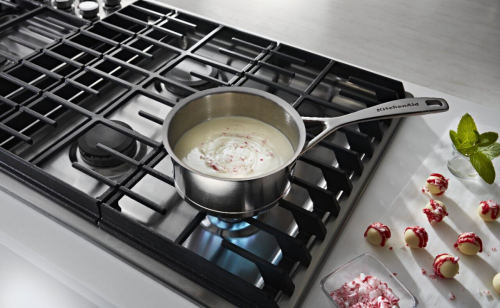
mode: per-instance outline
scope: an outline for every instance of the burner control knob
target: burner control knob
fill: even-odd
[[[103,1],[105,6],[105,7],[112,8],[119,6],[121,2],[121,0],[105,0]]]
[[[94,18],[98,15],[99,11],[99,6],[97,2],[90,1],[86,1],[79,4],[79,7],[82,17],[90,19]]]
[[[73,2],[73,0],[55,0],[55,4],[58,9],[60,9],[64,10],[68,9],[72,6]]]

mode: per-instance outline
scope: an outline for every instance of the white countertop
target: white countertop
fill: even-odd
[[[347,225],[318,276],[303,307],[328,307],[327,301],[319,288],[319,279],[362,252],[354,251],[359,245],[352,245],[349,234],[358,233],[383,213],[417,169],[452,120],[467,112],[483,122],[498,127],[499,110],[489,108],[483,105],[493,105],[500,91],[500,2],[490,1],[414,1],[397,4],[393,1],[340,1],[326,0],[305,2],[291,1],[256,1],[245,3],[223,0],[172,0],[167,2],[174,6],[201,14],[213,19],[314,51],[403,80],[406,90],[417,96],[433,96],[445,98],[450,104],[450,111],[444,114],[409,118],[404,121]],[[0,191],[0,239],[1,251],[9,250],[35,265],[88,300],[88,307],[195,307],[190,302],[53,221],[8,195]],[[408,80],[432,88],[480,102],[480,105],[404,81]],[[53,304],[38,302],[37,307],[57,307]],[[5,307],[6,297],[0,295],[0,307]],[[6,282],[0,278],[0,287]]]
[[[447,113],[417,117],[412,117],[405,119],[380,164],[336,244],[333,248],[303,306],[308,308],[327,307],[328,301],[319,288],[320,279],[365,251],[356,251],[361,241],[364,241],[363,234],[367,226],[380,219],[432,150],[440,138],[447,133],[451,122],[456,122],[464,113],[468,112],[479,122],[486,123],[500,131],[500,125],[496,119],[500,116],[500,111],[415,85],[405,82],[405,88],[416,96],[423,96],[440,97],[446,99],[450,105],[450,109]],[[398,279],[404,284],[418,276],[423,275],[419,272],[412,272],[408,271],[406,276],[399,275]],[[496,190],[500,189],[500,179],[498,176],[491,189]],[[450,303],[450,307],[464,307],[460,301]],[[421,303],[419,307],[434,307],[433,303]],[[439,293],[430,284],[427,291]],[[500,261],[495,270],[500,273]],[[492,279],[492,275],[483,279]],[[413,262],[409,258],[407,262]]]

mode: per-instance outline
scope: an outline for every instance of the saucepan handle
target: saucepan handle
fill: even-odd
[[[444,99],[438,98],[407,98],[405,99],[395,100],[357,111],[343,116],[331,118],[301,117],[305,123],[318,123],[324,125],[324,130],[305,145],[301,154],[304,153],[330,134],[339,128],[347,125],[369,121],[410,116],[421,115],[443,112],[449,110],[449,105]]]

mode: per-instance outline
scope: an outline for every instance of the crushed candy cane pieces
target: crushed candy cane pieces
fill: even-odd
[[[331,298],[341,307],[346,308],[364,307],[368,308],[391,307],[399,307],[398,303],[399,299],[388,286],[388,285],[375,277],[361,273],[359,276],[352,281],[344,283],[340,288],[330,293]]]

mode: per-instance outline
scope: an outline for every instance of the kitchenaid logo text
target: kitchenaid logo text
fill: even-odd
[[[419,103],[409,103],[407,104],[401,105],[388,107],[380,108],[377,109],[377,112],[379,112],[387,110],[397,109],[401,108],[410,107],[419,106]]]

